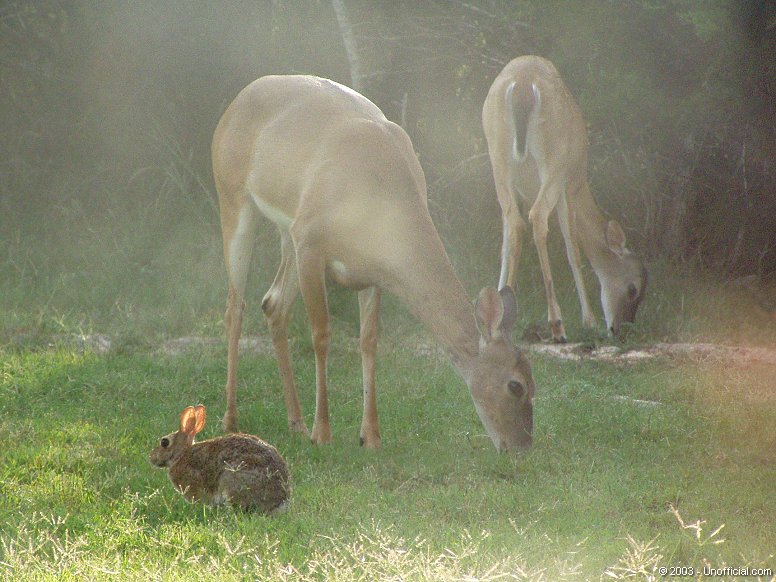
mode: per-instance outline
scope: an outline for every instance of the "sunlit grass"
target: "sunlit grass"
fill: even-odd
[[[483,432],[465,388],[444,361],[417,357],[408,347],[385,342],[380,361],[379,393],[384,449],[374,453],[357,447],[360,416],[360,365],[351,340],[338,339],[332,350],[331,409],[335,444],[318,448],[288,433],[275,365],[270,357],[243,357],[240,397],[242,427],[274,443],[290,463],[294,488],[291,509],[276,519],[187,503],[173,489],[163,472],[145,460],[157,437],[173,429],[182,405],[204,401],[211,411],[205,437],[219,434],[224,362],[222,349],[173,358],[140,352],[103,356],[61,348],[3,351],[0,372],[0,438],[4,444],[0,459],[0,570],[6,578],[181,579],[195,574],[206,579],[358,580],[363,579],[440,580],[444,579],[595,580],[665,564],[774,566],[773,548],[766,533],[772,530],[775,436],[771,428],[776,408],[767,367],[701,367],[661,362],[632,367],[533,358],[539,392],[536,405],[536,446],[529,455],[497,455]],[[302,343],[294,352],[308,423],[312,415],[314,366],[309,348]],[[677,522],[676,510],[687,525],[704,521],[702,538]],[[706,543],[710,533],[724,524],[722,544]],[[637,405],[631,398],[657,402],[654,406]],[[348,334],[339,323],[337,338]]]

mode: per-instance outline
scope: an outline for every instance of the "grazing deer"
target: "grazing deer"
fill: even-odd
[[[316,365],[316,409],[311,438],[314,443],[331,442],[327,396],[327,357],[330,333],[326,288],[327,277],[359,293],[364,409],[360,435],[363,446],[377,449],[380,444],[375,388],[375,360],[381,290],[400,297],[445,347],[456,369],[469,387],[476,409],[494,445],[500,450],[531,446],[534,385],[528,360],[509,340],[516,309],[512,290],[483,289],[474,308],[455,274],[428,211],[425,178],[407,133],[385,117],[378,107],[357,92],[329,80],[308,76],[267,76],[254,81],[237,96],[219,121],[212,143],[213,171],[218,192],[229,290],[225,320],[228,335],[227,410],[223,420],[226,431],[237,430],[236,372],[247,275],[260,213],[276,224],[281,238],[281,266],[261,305],[268,321],[281,377],[290,429],[307,434],[292,371],[288,343],[289,309],[300,290],[311,328]]]
[[[483,106],[482,118],[499,202],[502,208],[503,232],[499,286],[514,286],[526,223],[521,216],[517,197],[530,208],[528,216],[540,262],[548,306],[548,317],[554,341],[565,342],[566,338],[559,306],[556,299],[547,251],[548,217],[556,209],[581,307],[583,324],[595,328],[595,318],[589,304],[581,270],[580,244],[600,282],[602,306],[608,330],[617,337],[624,322],[633,322],[647,285],[647,274],[642,262],[626,249],[624,232],[616,221],[606,219],[592,198],[587,179],[587,147],[586,125],[578,106],[551,61],[535,56],[522,56],[508,63],[492,84]]]

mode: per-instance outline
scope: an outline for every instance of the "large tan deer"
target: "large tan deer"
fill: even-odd
[[[516,308],[512,290],[482,289],[476,307],[471,304],[454,271],[429,214],[425,178],[407,134],[364,96],[330,80],[307,76],[266,76],[255,81],[238,94],[219,122],[212,142],[213,170],[219,197],[228,285],[228,304],[225,319],[228,337],[227,406],[223,427],[231,432],[237,428],[236,388],[238,349],[248,269],[261,213],[275,223],[281,235],[280,269],[261,304],[269,324],[283,386],[290,429],[307,434],[294,380],[288,345],[289,309],[300,290],[311,328],[316,364],[316,409],[311,438],[314,443],[331,442],[326,379],[330,329],[326,289],[327,276],[342,285],[359,291],[364,408],[360,437],[364,447],[379,448],[380,441],[375,390],[375,359],[381,290],[400,297],[446,348],[458,373],[468,384],[476,409],[495,447],[500,450],[526,448],[532,441],[532,401],[535,389],[528,360],[509,340]]]
[[[580,302],[583,324],[595,328],[596,322],[587,297],[581,270],[580,244],[598,278],[601,289],[601,300],[608,331],[617,336],[624,322],[633,322],[647,285],[647,274],[642,262],[626,249],[624,232],[616,221],[606,219],[597,206],[590,191],[587,178],[587,143],[586,125],[578,106],[551,61],[535,56],[522,56],[509,62],[492,84],[483,106],[482,117],[497,193],[503,216],[503,236],[499,287],[514,286],[526,224],[520,213],[519,204],[526,205],[540,262],[548,306],[548,317],[554,341],[565,342],[566,337],[559,306],[556,299],[547,251],[548,217],[555,208]]]

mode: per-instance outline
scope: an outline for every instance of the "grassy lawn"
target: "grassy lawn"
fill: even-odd
[[[223,339],[224,275],[217,227],[201,229],[193,218],[171,233],[151,209],[129,222],[61,229],[62,241],[35,245],[10,235],[0,246],[0,576],[5,579],[183,579],[444,580],[451,579],[600,580],[657,577],[661,566],[776,567],[776,396],[773,366],[660,359],[629,365],[530,356],[537,384],[535,446],[528,455],[498,455],[485,435],[465,386],[445,360],[420,354],[418,344],[434,344],[395,300],[385,298],[377,387],[384,449],[372,453],[357,446],[361,411],[360,360],[356,348],[358,308],[352,293],[331,289],[334,335],[329,368],[333,445],[317,448],[287,431],[279,379],[272,355],[252,355],[241,358],[239,402],[242,428],[274,443],[290,464],[294,488],[289,512],[273,518],[187,503],[146,459],[159,437],[175,429],[182,407],[203,402],[210,410],[204,438],[220,434],[226,357]],[[702,341],[732,345],[775,346],[776,325],[739,289],[713,278],[653,263],[650,267],[650,292],[625,345]],[[258,304],[273,276],[277,247],[275,232],[266,231],[251,279],[246,335],[267,334]],[[299,304],[292,325],[294,362],[308,426],[312,426],[314,366],[307,327]],[[450,254],[472,297],[483,283],[495,280],[498,231],[479,250]],[[533,252],[529,252],[519,280],[520,330],[546,317],[543,288]],[[570,338],[594,343],[610,341],[580,329],[576,297],[560,244],[553,251],[557,288]],[[220,339],[215,346],[174,357],[159,352],[163,340],[194,334]],[[81,332],[110,334],[114,347],[108,355],[96,355],[62,339]]]
[[[131,348],[101,357],[61,345],[0,351],[0,570],[6,579],[265,579],[462,579],[591,580],[657,576],[659,566],[768,567],[775,569],[776,398],[772,368],[657,361],[631,366],[532,358],[537,385],[535,448],[520,456],[498,455],[485,436],[466,389],[445,361],[421,357],[400,341],[384,341],[378,379],[384,449],[375,453],[358,448],[361,399],[359,358],[347,329],[338,329],[330,366],[333,446],[316,447],[288,432],[274,360],[253,355],[242,358],[240,402],[242,426],[276,445],[291,466],[294,488],[290,511],[273,518],[187,503],[174,491],[164,471],[151,467],[146,458],[158,437],[174,429],[182,406],[203,402],[211,408],[205,438],[218,434],[226,353],[217,348],[174,358]],[[308,424],[312,418],[314,369],[309,344],[296,342],[295,362]]]

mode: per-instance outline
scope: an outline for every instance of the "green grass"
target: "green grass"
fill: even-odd
[[[333,446],[315,447],[288,432],[275,363],[268,355],[241,359],[239,403],[242,427],[274,443],[290,463],[294,488],[290,511],[274,518],[186,503],[146,457],[160,436],[174,429],[183,406],[202,402],[210,408],[204,438],[219,434],[218,419],[224,409],[225,352],[223,344],[175,358],[159,353],[162,340],[192,334],[222,338],[225,280],[216,215],[204,199],[190,201],[172,169],[155,181],[143,174],[130,185],[103,184],[95,204],[81,203],[77,178],[51,183],[62,199],[42,230],[8,216],[0,216],[0,523],[0,577],[10,580],[152,579],[429,580],[465,579],[590,580],[634,577],[648,580],[660,565],[776,567],[774,543],[776,462],[775,405],[771,367],[659,360],[633,365],[562,361],[531,355],[537,386],[535,447],[528,455],[496,455],[477,418],[468,393],[447,362],[419,355],[413,346],[427,339],[403,307],[385,298],[378,377],[383,449],[375,453],[358,448],[361,402],[357,307],[353,293],[331,288],[334,337],[330,361]],[[737,345],[776,346],[776,328],[741,290],[712,277],[651,263],[650,291],[625,345],[672,341],[706,341]],[[499,239],[496,216],[476,212],[491,227],[464,229],[453,221],[442,233],[470,295],[496,278]],[[262,230],[250,282],[244,335],[267,333],[258,305],[277,265],[277,238],[270,227]],[[551,249],[556,286],[569,338],[596,344],[612,340],[581,328],[576,293],[558,240]],[[546,306],[535,253],[527,243],[518,283],[519,329],[546,319]],[[303,309],[297,305],[291,331],[296,373],[309,426],[312,422],[314,365]],[[109,355],[97,356],[67,340],[78,333],[109,333],[114,345]],[[595,280],[588,269],[589,293],[599,313]],[[658,405],[637,405],[632,399],[655,401]]]
[[[466,390],[446,362],[423,358],[389,340],[380,359],[379,394],[384,448],[378,452],[363,451],[357,444],[360,419],[360,363],[345,325],[340,325],[330,364],[333,446],[315,447],[288,432],[274,361],[263,356],[242,359],[239,400],[243,427],[274,443],[290,463],[294,485],[292,506],[286,514],[271,518],[184,502],[161,471],[145,460],[158,437],[174,429],[183,405],[204,402],[211,414],[204,437],[219,434],[225,355],[220,349],[175,358],[135,350],[102,357],[57,346],[44,349],[7,349],[1,354],[0,384],[0,571],[6,579],[183,579],[194,575],[207,579],[497,579],[501,574],[529,580],[599,580],[661,565],[776,567],[773,553],[776,400],[772,388],[772,368],[749,366],[711,367],[661,361],[633,366],[532,359],[538,387],[535,448],[528,455],[497,455],[484,434]],[[297,374],[309,423],[312,416],[314,367],[308,345],[299,342],[295,351]],[[690,526],[701,520],[702,534],[680,525],[671,508]],[[661,403],[642,407],[620,396]]]

